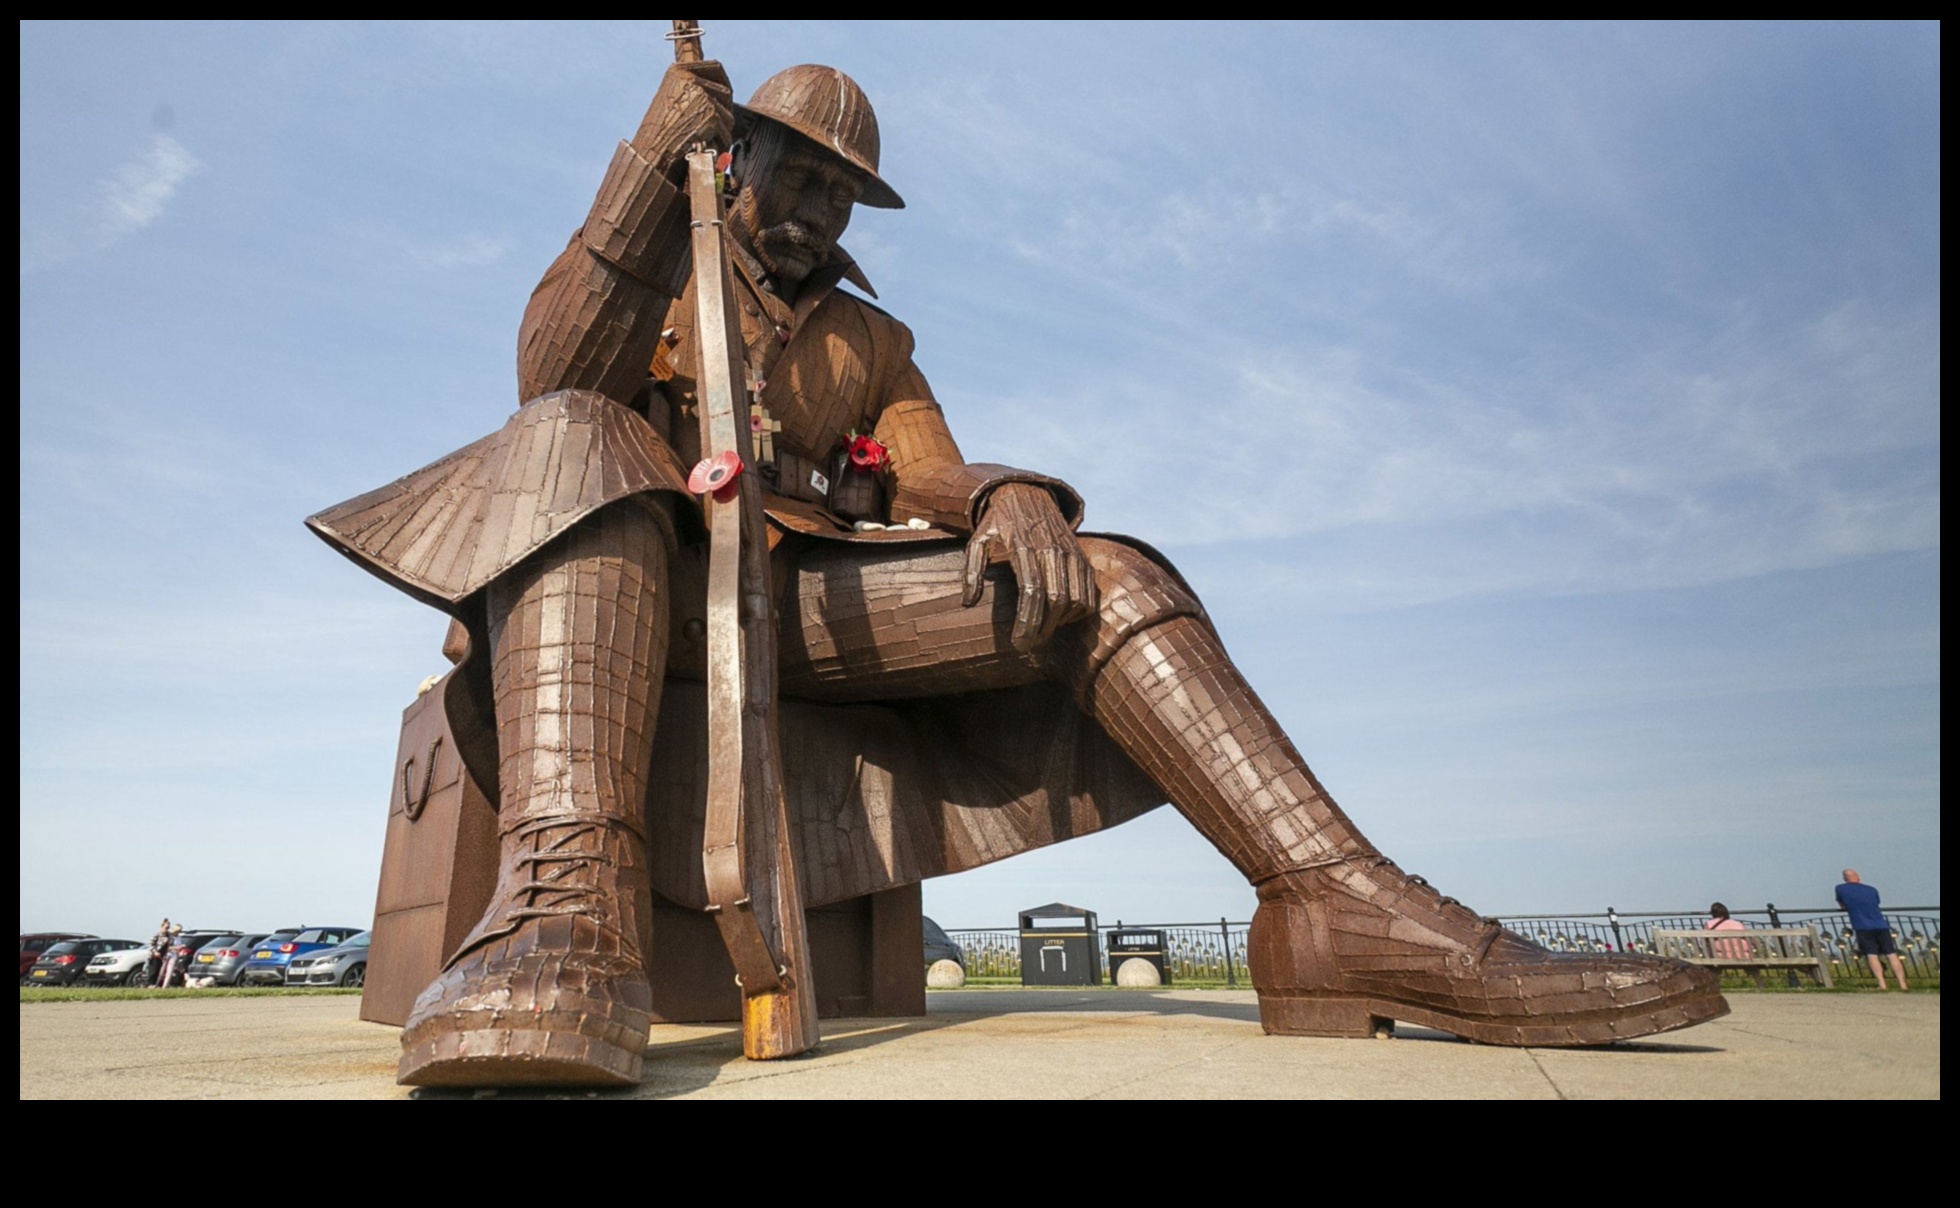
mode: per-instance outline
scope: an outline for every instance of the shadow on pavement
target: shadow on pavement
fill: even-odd
[[[889,1019],[836,1019],[824,1021],[822,1043],[815,1052],[776,1062],[749,1062],[742,1056],[739,1029],[734,1025],[678,1025],[686,1034],[663,1039],[664,1025],[656,1027],[646,1053],[646,1071],[639,1086],[615,1089],[519,1087],[488,1090],[422,1088],[410,1093],[414,1099],[651,1099],[684,1095],[723,1082],[739,1083],[794,1074],[901,1039],[984,1019],[1033,1014],[1110,1014],[1202,1017],[1258,1026],[1258,1004],[1247,996],[1168,990],[1107,991],[1103,990],[980,990],[937,993],[929,997],[927,1016]],[[1637,1055],[1718,1053],[1725,1048],[1653,1039],[1637,1039],[1609,1045],[1543,1051]],[[1444,1031],[1403,1023],[1396,1027],[1392,1041],[1467,1045],[1472,1043]]]
[[[601,1089],[574,1087],[515,1087],[490,1089],[416,1088],[409,1097],[416,1100],[578,1100],[658,1099],[688,1094],[727,1079],[746,1081],[797,1073],[825,1060],[846,1056],[892,1040],[955,1025],[961,1020],[914,1017],[898,1019],[836,1019],[823,1021],[821,1044],[815,1051],[779,1061],[750,1062],[742,1055],[739,1029],[733,1024],[717,1027],[707,1035],[698,1034],[703,1025],[686,1025],[696,1034],[669,1040],[663,1039],[658,1024],[646,1052],[646,1068],[639,1086]]]

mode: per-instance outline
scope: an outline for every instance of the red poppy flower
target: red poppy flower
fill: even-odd
[[[714,457],[700,461],[689,474],[688,489],[697,495],[712,493],[718,502],[726,502],[733,498],[739,487],[739,476],[744,466],[738,454],[730,449]]]
[[[850,438],[849,451],[849,460],[854,468],[864,471],[876,471],[884,469],[889,459],[888,448],[871,437],[861,435]]]

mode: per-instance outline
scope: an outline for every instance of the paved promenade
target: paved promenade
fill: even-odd
[[[923,1020],[826,1020],[824,1046],[815,1056],[777,1063],[745,1063],[731,1027],[666,1025],[654,1029],[644,1084],[606,1098],[1938,1098],[1940,1094],[1940,997],[1936,994],[1745,994],[1732,996],[1733,1015],[1686,1031],[1598,1050],[1516,1050],[1474,1045],[1406,1026],[1391,1040],[1317,1040],[1264,1037],[1248,991],[966,990],[933,993]],[[394,1085],[397,1031],[357,1021],[358,999],[340,996],[23,1004],[20,1008],[20,1098],[408,1098],[412,1092]]]

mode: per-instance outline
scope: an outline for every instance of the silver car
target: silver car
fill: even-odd
[[[287,986],[318,986],[361,987],[365,981],[371,933],[364,930],[335,947],[304,956],[296,956],[288,965]]]
[[[186,972],[186,985],[196,989],[237,985],[240,974],[254,947],[276,934],[296,933],[296,929],[284,929],[278,933],[247,933],[222,937],[206,944],[195,953]]]

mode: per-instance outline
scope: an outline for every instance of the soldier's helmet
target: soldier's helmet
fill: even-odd
[[[866,175],[860,203],[880,208],[904,208],[902,198],[878,175],[880,136],[874,111],[862,89],[845,73],[826,66],[807,64],[788,68],[768,78],[758,87],[746,105],[736,105],[738,113],[749,118],[759,117],[780,123],[835,154]]]

